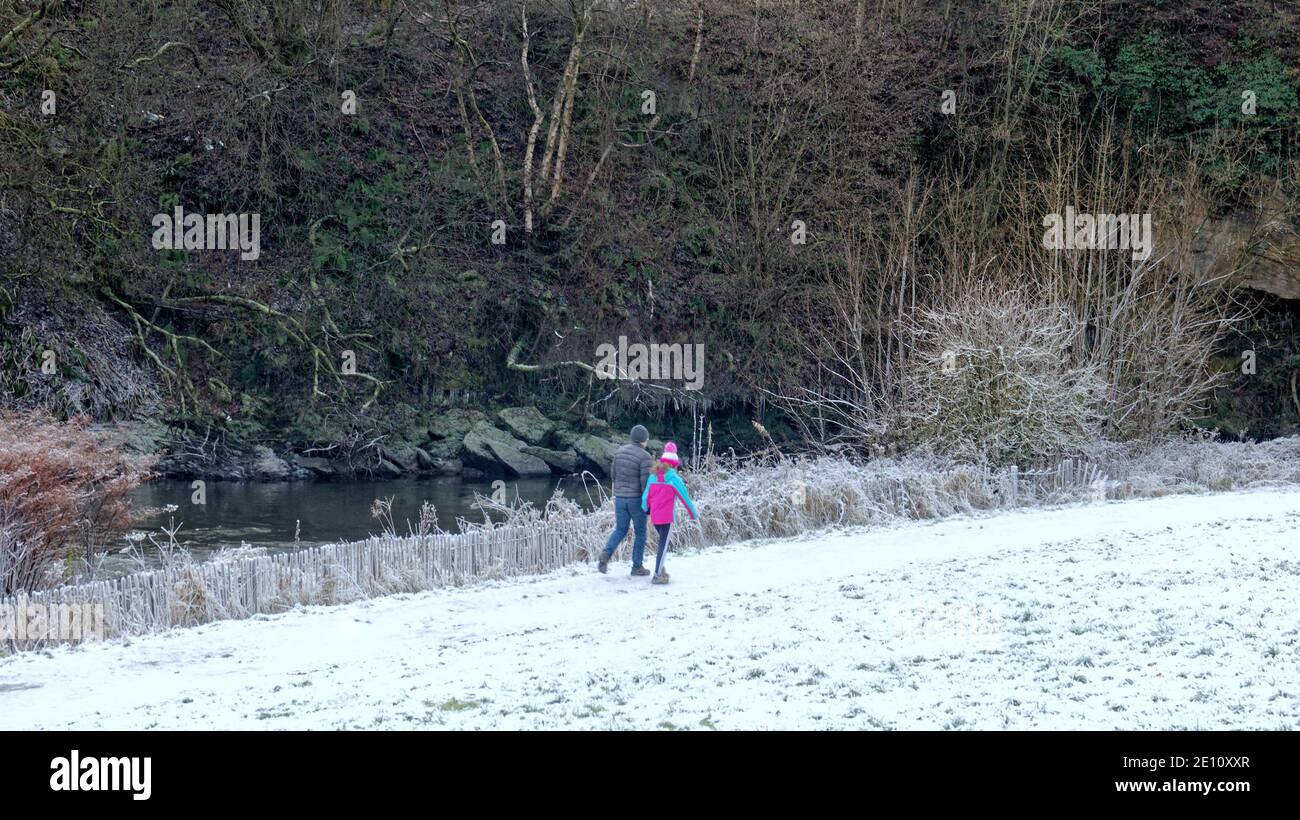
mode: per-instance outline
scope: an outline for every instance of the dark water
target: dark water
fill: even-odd
[[[181,527],[176,539],[198,557],[224,547],[238,547],[241,543],[273,549],[295,548],[295,527],[299,527],[299,546],[362,538],[382,531],[382,526],[371,514],[371,504],[377,499],[393,498],[392,515],[396,531],[406,535],[408,519],[412,528],[416,527],[422,502],[429,501],[435,506],[440,527],[455,532],[458,516],[481,522],[483,515],[471,506],[475,493],[491,496],[493,481],[467,481],[451,478],[383,480],[379,481],[257,483],[206,482],[206,504],[193,504],[191,482],[179,481],[156,482],[140,488],[135,495],[137,505],[160,509],[169,504],[178,507],[171,515]],[[580,478],[505,480],[506,497],[513,499],[516,495],[542,507],[558,484],[567,497],[590,509],[599,498],[599,489],[589,477],[585,487]],[[159,512],[137,523],[136,529],[154,534],[160,540],[165,540],[157,528],[168,523],[169,513]]]

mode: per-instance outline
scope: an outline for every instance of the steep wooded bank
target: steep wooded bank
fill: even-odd
[[[252,0],[89,2],[25,1],[0,7],[0,391],[5,407],[162,422],[157,435],[196,470],[258,444],[383,472],[383,443],[427,436],[449,406],[532,405],[581,429],[590,417],[666,416],[660,427],[688,434],[707,400],[718,447],[758,443],[748,419],[760,416],[776,438],[827,437],[867,451],[945,440],[951,453],[1020,461],[1101,435],[1137,439],[1196,424],[1254,437],[1297,429],[1297,132],[1300,121],[1300,12],[1284,0],[1107,3],[1094,0],[916,3],[846,0],[803,2],[323,2]],[[618,341],[704,346],[700,391],[597,380],[588,367]],[[1065,210],[1152,216],[1152,256],[1044,249],[1043,216]],[[257,251],[157,248],[158,217],[189,214],[258,216]],[[1027,381],[1066,401],[1026,420],[998,396]],[[935,382],[949,358],[963,380]],[[1029,351],[1010,359],[984,355],[997,348]]]

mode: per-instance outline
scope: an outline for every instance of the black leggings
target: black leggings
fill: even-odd
[[[670,529],[672,525],[671,524],[655,524],[654,526],[658,534],[659,542],[656,559],[655,574],[657,575],[661,573],[665,556],[668,546]]]

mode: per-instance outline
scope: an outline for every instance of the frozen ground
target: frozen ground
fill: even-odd
[[[137,640],[0,659],[0,728],[720,728],[1093,728],[1296,728],[1300,717],[1300,490],[1271,490],[1017,512],[722,548],[668,559],[673,583],[655,588],[617,564],[603,577],[587,565],[541,577],[214,624]]]

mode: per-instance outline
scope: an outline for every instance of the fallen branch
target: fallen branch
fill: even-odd
[[[534,372],[568,366],[574,366],[586,371],[601,379],[616,379],[622,382],[629,382],[633,387],[653,389],[666,392],[672,395],[677,395],[681,392],[674,388],[627,377],[625,373],[605,374],[595,367],[585,362],[577,360],[569,360],[553,362],[542,364],[524,364],[517,361],[518,357],[522,350],[524,343],[521,339],[514,345],[507,356],[506,367],[510,369],[526,372]]]
[[[120,68],[133,68],[139,65],[155,61],[170,49],[178,47],[185,49],[191,54],[196,69],[202,70],[202,66],[199,55],[195,48],[185,42],[169,41],[161,46],[158,50],[151,55],[137,58],[133,61],[123,62]]]
[[[522,340],[514,345],[508,355],[506,365],[510,369],[528,372],[533,372],[567,366],[576,366],[595,375],[600,376],[599,370],[585,362],[575,360],[554,362],[545,364],[522,364],[517,361],[518,355],[522,352],[523,344]]]

